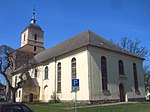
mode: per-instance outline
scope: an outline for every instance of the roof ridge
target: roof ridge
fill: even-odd
[[[93,44],[92,40],[93,42],[92,38],[93,40],[92,36],[97,38],[98,36],[101,41],[102,39],[102,42],[98,41],[101,42],[98,44],[102,44],[100,46],[102,47],[103,45],[103,48],[112,47],[110,46],[114,47],[114,49],[112,48],[107,48],[109,49],[113,50],[111,51],[119,52],[131,55],[136,57],[144,59],[142,58],[144,57],[142,57],[127,50],[122,48],[114,43],[113,43],[108,40],[104,38],[92,31],[88,30],[87,30],[89,34],[88,37],[89,35],[88,40],[89,38],[88,42],[90,42],[87,44],[93,45]],[[95,36],[91,35],[93,34],[97,36]],[[119,50],[114,50],[117,49]]]
[[[88,40],[88,44],[90,44],[90,36],[91,38],[90,34],[90,30],[87,30],[88,36],[87,34]]]
[[[122,48],[114,44],[102,37],[97,34],[96,33],[89,30],[87,30],[77,35],[65,40],[62,42],[52,47],[47,49],[42,52],[37,54],[37,55],[34,56],[35,60],[37,60],[37,62],[41,62],[49,59],[55,57],[59,56],[72,51],[88,45],[94,46],[105,49],[110,50],[115,52],[124,53],[122,54],[133,56],[138,58],[143,59],[143,58],[136,55],[128,51],[124,50],[122,50]]]

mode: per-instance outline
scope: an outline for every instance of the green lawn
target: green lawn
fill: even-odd
[[[120,104],[108,106],[91,105],[79,104],[78,105],[78,112],[150,112],[150,103],[128,103],[126,104]],[[27,104],[30,108],[36,112],[74,112],[74,108],[73,107],[74,105],[70,103],[60,103],[52,104],[46,103],[48,104]]]

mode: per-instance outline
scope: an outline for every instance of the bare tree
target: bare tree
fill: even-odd
[[[0,73],[5,79],[7,83],[7,85],[11,85],[11,83],[10,79],[11,79],[9,75],[8,74],[8,70],[11,65],[12,65],[12,61],[10,59],[9,61],[8,55],[13,52],[13,49],[10,47],[5,45],[1,45],[3,46],[0,46]],[[11,86],[8,88],[12,89]]]
[[[145,75],[144,73],[145,77],[145,82],[146,84],[150,83],[150,72],[149,68],[150,68],[147,64],[145,67],[144,65],[144,71]]]
[[[149,52],[147,48],[143,46],[141,46],[141,39],[140,41],[137,37],[135,40],[131,40],[131,39],[127,37],[123,37],[122,39],[121,37],[120,43],[117,44],[122,48],[131,52],[135,54],[145,58],[149,56]]]
[[[149,70],[150,67],[147,65],[144,66],[144,70],[145,82],[145,88],[146,92],[149,92],[150,90],[150,68]]]
[[[122,39],[121,37],[120,43],[119,41],[118,46],[120,46],[120,47],[133,53],[146,59],[146,61],[147,61],[150,55],[150,54],[148,50],[145,46],[141,46],[141,39],[140,41],[137,37],[135,40],[131,40],[131,39],[127,37],[123,37]],[[143,67],[144,71],[145,80],[146,90],[147,88],[150,92],[150,66],[148,65],[144,65]],[[110,42],[114,43],[113,41]]]
[[[14,72],[15,61],[16,61],[14,57],[13,52],[14,50],[10,47],[5,45],[1,45],[0,48],[0,73],[6,80],[8,88],[11,92],[12,93],[12,97],[11,101],[14,102],[16,102],[16,97],[15,95],[17,90],[22,87],[22,86],[29,77],[30,79],[30,76],[28,72],[30,68],[34,63],[35,61],[33,59],[29,61],[25,61],[23,65],[19,68],[18,68],[21,72],[21,74],[19,76],[19,80],[14,87],[12,84],[12,76]],[[29,58],[27,59],[29,59],[33,58],[31,57]]]

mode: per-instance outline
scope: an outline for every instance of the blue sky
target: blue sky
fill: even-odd
[[[91,30],[101,36],[108,40],[112,39],[119,43],[120,37],[129,37],[132,39],[138,38],[142,41],[142,45],[150,49],[150,38],[149,40],[150,34],[150,0],[0,0],[0,45],[5,44],[10,46],[16,49],[20,47],[21,33],[28,24],[30,24],[30,20],[32,15],[33,10],[33,6],[35,5],[36,11],[36,16],[37,24],[41,26],[44,31],[44,39],[45,43],[44,44],[45,48],[51,47],[65,40],[82,32],[86,30]]]

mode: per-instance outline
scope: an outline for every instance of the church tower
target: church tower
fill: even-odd
[[[21,49],[27,52],[30,52],[36,54],[43,51],[44,49],[43,42],[44,44],[43,39],[44,33],[42,29],[39,25],[36,24],[35,14],[35,10],[34,8],[32,17],[31,22],[23,31],[21,35]]]

